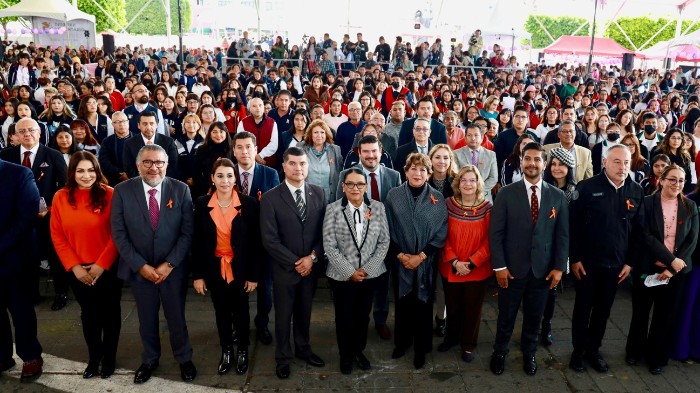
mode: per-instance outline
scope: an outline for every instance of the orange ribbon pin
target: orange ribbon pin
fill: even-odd
[[[371,211],[372,210],[368,209],[365,214],[365,217],[367,221],[371,220]]]
[[[554,208],[552,208],[551,213],[552,214],[548,217],[551,219],[557,218],[556,217],[556,209]]]
[[[633,208],[635,207],[630,201],[628,198],[626,201],[627,210],[629,211]]]
[[[437,204],[438,201],[431,193],[430,198],[431,200],[434,205]]]
[[[171,199],[169,199],[168,203],[165,205],[169,208],[172,208],[173,206],[173,200]]]
[[[263,193],[259,190],[258,189],[257,196],[258,201],[261,201],[262,194]]]

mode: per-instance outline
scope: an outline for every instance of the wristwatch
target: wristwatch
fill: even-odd
[[[169,262],[167,262],[168,266],[172,269],[173,269],[175,268],[176,267]]]
[[[316,263],[317,259],[316,254],[314,249],[310,255],[310,257],[313,263]]]

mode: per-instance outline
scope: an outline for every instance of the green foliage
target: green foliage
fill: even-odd
[[[659,42],[668,40],[674,38],[675,34],[676,22],[672,21],[669,25],[643,48],[640,47],[670,21],[664,18],[653,19],[645,16],[635,18],[625,17],[617,19],[617,23],[621,26],[634,44],[641,50],[649,47]],[[620,30],[615,24],[611,24],[604,33],[604,36],[613,39],[620,44],[631,50],[635,49]],[[681,32],[684,32],[690,25],[693,22],[689,20],[683,20]],[[696,23],[689,32],[695,31],[700,29],[700,24]]]
[[[546,28],[555,40],[564,35],[570,35],[584,23],[588,20],[586,18],[572,17],[567,16],[559,17],[553,17],[541,15],[537,15],[538,19]],[[532,35],[532,48],[543,48],[549,45],[553,42],[535,19],[534,15],[529,15],[525,25],[525,30]],[[585,26],[578,31],[576,35],[581,36],[585,36],[589,34],[589,26]]]
[[[4,31],[4,40],[8,40],[7,25],[9,22],[18,20],[18,18],[16,17],[3,17],[5,18],[0,18],[0,27],[1,25]],[[20,2],[20,0],[4,0],[4,3],[0,2],[0,9],[3,9],[16,4]]]
[[[125,10],[124,0],[96,0],[97,3],[119,23],[116,23],[110,18],[91,0],[78,0],[78,9],[84,12],[95,16],[96,22],[96,33],[98,34],[109,29],[116,31],[120,31],[120,26],[126,25]]]
[[[166,17],[164,8],[160,0],[154,0],[138,17],[129,27],[127,31],[132,34],[162,35],[166,34]],[[183,32],[188,31],[191,23],[192,15],[191,5],[189,0],[181,0]],[[127,20],[131,20],[139,11],[147,0],[126,0],[126,14]],[[170,0],[171,18],[171,27],[173,35],[178,33],[178,21],[177,0]]]

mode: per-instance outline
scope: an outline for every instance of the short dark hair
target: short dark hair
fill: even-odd
[[[286,95],[291,99],[293,98],[291,92],[289,90],[283,89],[285,90],[280,90],[277,94],[277,98],[281,96],[282,95]]]
[[[290,155],[293,156],[307,156],[306,152],[302,149],[298,147],[293,146],[286,149],[283,154],[283,162],[287,162]]]
[[[361,145],[366,144],[370,144],[377,143],[379,147],[379,148],[383,148],[381,143],[377,137],[373,135],[369,135],[361,138],[358,142],[358,146],[361,151]]]
[[[642,122],[646,121],[648,119],[656,119],[658,118],[656,114],[652,112],[648,112],[644,114],[642,118]]]
[[[366,183],[367,179],[366,175],[362,169],[355,167],[351,167],[343,172],[343,177],[342,182],[344,183],[348,176],[348,175],[353,174],[357,174],[362,175],[365,180]]]
[[[148,110],[145,111],[139,114],[138,119],[138,123],[140,123],[142,118],[145,117],[153,117],[155,120],[157,125],[158,123],[158,118],[157,114],[154,111]]]
[[[540,143],[534,142],[530,142],[524,146],[521,152],[521,158],[524,157],[525,153],[529,150],[535,150],[541,152],[542,158],[544,160],[546,160],[546,152],[542,145]]]
[[[252,139],[253,144],[257,146],[256,136],[254,134],[247,131],[242,131],[235,133],[233,136],[233,144],[235,147],[235,142],[238,140],[248,139]]]

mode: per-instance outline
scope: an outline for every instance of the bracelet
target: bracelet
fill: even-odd
[[[427,255],[423,252],[422,251],[418,254],[422,259],[422,261],[425,261],[427,259]]]

